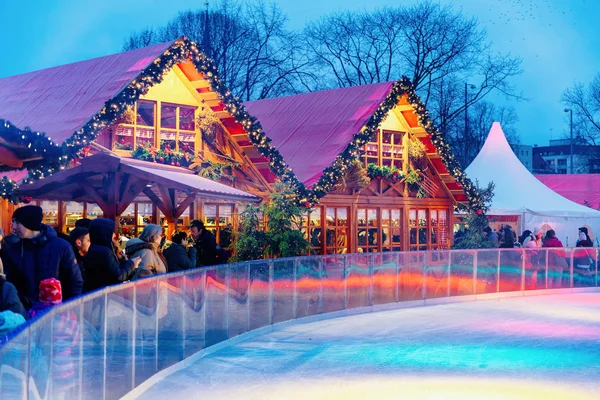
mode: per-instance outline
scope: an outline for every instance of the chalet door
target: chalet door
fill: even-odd
[[[357,252],[364,252],[398,251],[402,250],[402,225],[401,220],[402,210],[398,208],[370,207],[366,208],[357,208]]]

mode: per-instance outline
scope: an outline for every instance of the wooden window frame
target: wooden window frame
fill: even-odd
[[[224,248],[229,249],[233,246],[234,221],[236,210],[235,203],[204,203],[202,206],[202,219],[204,223],[206,229],[210,231],[214,234],[216,242],[221,245],[221,234],[222,230],[229,228],[231,231],[230,243],[227,247],[223,246]],[[221,207],[231,207],[230,225],[223,225],[220,223],[221,213]],[[207,216],[205,211],[207,206],[216,206],[215,224],[209,224],[207,220]]]
[[[403,169],[405,159],[404,158],[404,137],[409,133],[402,131],[385,129],[378,129],[375,137],[362,147],[364,152],[362,158],[365,169],[371,163],[368,159],[377,159],[376,165],[380,166],[387,165],[383,162],[389,160],[389,166],[394,166],[399,169]],[[377,146],[377,155],[367,156],[368,146]],[[384,146],[391,146],[391,156],[385,158],[383,148]],[[392,142],[389,144],[383,142],[384,134],[392,134]],[[396,135],[400,135],[400,139],[399,144],[396,144],[394,139]],[[399,161],[398,165],[394,165],[395,161]]]

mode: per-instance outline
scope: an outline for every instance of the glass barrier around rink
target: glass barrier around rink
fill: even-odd
[[[0,354],[0,398],[23,399],[59,398],[68,399],[95,398],[112,399],[121,397],[155,374],[206,348],[252,330],[295,319],[351,309],[403,302],[507,292],[562,288],[598,287],[599,252],[597,248],[551,249],[528,249],[440,250],[431,251],[366,253],[287,258],[237,263],[158,276],[109,287],[54,308],[1,341]]]

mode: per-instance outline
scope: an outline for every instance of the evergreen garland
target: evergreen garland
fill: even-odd
[[[247,112],[237,97],[225,88],[211,59],[201,52],[195,43],[185,38],[180,38],[160,56],[156,59],[119,93],[105,103],[104,107],[60,146],[60,150],[55,157],[47,157],[45,161],[29,167],[29,175],[25,181],[29,182],[41,179],[67,167],[71,160],[80,156],[81,151],[96,139],[97,135],[111,124],[154,86],[162,82],[165,76],[177,63],[191,61],[209,82],[212,89],[223,103],[225,108],[246,131],[252,143],[269,162],[270,169],[284,182],[292,187],[297,201],[306,207],[314,205],[332,189],[342,174],[360,155],[360,150],[376,133],[378,128],[390,110],[395,106],[402,95],[406,94],[410,103],[441,157],[446,168],[462,187],[469,198],[469,208],[473,210],[486,210],[477,189],[466,176],[453,156],[449,145],[444,141],[443,136],[434,125],[408,78],[404,77],[394,83],[392,89],[386,98],[341,154],[337,156],[331,166],[326,168],[318,182],[309,190],[300,181],[264,132],[259,122]],[[36,149],[45,152],[56,147],[48,139],[48,143],[38,143]]]

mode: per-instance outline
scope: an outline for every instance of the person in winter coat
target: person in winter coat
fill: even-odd
[[[546,232],[546,236],[543,241],[543,246],[541,247],[558,247],[562,248],[563,246],[562,242],[557,238],[556,239],[555,231],[551,229]]]
[[[76,262],[71,245],[66,241],[59,238],[53,228],[42,223],[43,215],[42,209],[37,206],[29,205],[18,208],[13,215],[13,231],[20,239],[2,251],[2,258],[7,280],[15,285],[24,306],[27,310],[37,301],[39,294],[39,284],[43,279],[54,278],[58,279],[63,283],[64,298],[69,299],[81,294],[83,283],[81,272]]]
[[[165,258],[170,272],[179,271],[195,268],[196,264],[196,259],[197,249],[192,246],[188,250],[186,246],[187,240],[187,234],[181,230],[172,234],[172,243],[162,252]]]
[[[160,226],[152,224],[148,224],[144,228],[139,238],[130,239],[127,243],[125,251],[128,257],[140,257],[141,261],[133,279],[138,279],[144,271],[149,270],[154,274],[163,274],[167,272],[167,262],[163,256],[158,250],[163,234],[163,230]]]
[[[77,227],[71,231],[69,236],[71,245],[72,245],[76,260],[79,266],[82,273],[82,276],[85,282],[85,276],[83,266],[83,258],[87,253],[91,244],[89,234],[89,229],[81,227]]]
[[[519,244],[520,242],[522,248],[533,248],[537,247],[536,244],[535,239],[532,232],[529,230],[525,230],[519,238]]]
[[[593,247],[593,243],[588,233],[588,231],[587,227],[582,227],[580,228],[579,229],[579,237],[577,242],[576,243],[576,247]]]
[[[18,294],[17,290],[13,284],[7,281],[2,268],[2,263],[0,260],[0,312],[7,311],[11,311],[24,317],[26,316],[26,311],[22,304]]]
[[[494,248],[495,247],[499,247],[499,239],[497,234],[496,233],[492,231],[491,227],[487,226],[487,227],[483,229],[484,234],[491,242]]]
[[[113,240],[115,236],[115,221],[103,218],[96,218],[90,223],[89,232],[91,244],[87,253],[83,259],[83,265],[86,278],[84,290],[87,292],[126,281],[132,278],[141,260],[139,258],[126,260],[118,257],[113,244]]]
[[[192,239],[193,239],[194,245],[197,251],[197,257],[196,266],[210,266],[218,263],[217,254],[217,247],[216,240],[212,233],[205,229],[204,223],[199,220],[192,220],[189,226]]]

